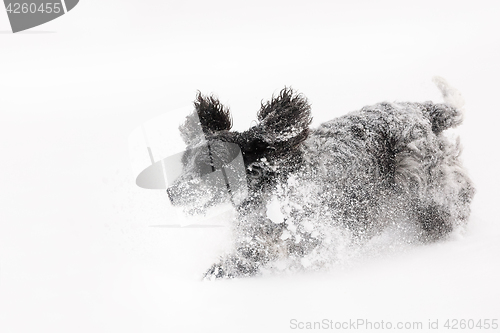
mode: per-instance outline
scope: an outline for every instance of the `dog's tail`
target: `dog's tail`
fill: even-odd
[[[465,102],[458,90],[450,85],[448,83],[444,78],[436,76],[433,81],[442,93],[445,104],[433,104],[429,105],[428,110],[430,119],[431,119],[433,131],[437,134],[449,128],[458,126],[463,122],[463,107]]]
[[[451,106],[458,109],[462,109],[465,104],[465,102],[459,91],[455,88],[450,85],[444,78],[437,76],[433,77],[433,81],[442,93],[444,101]]]

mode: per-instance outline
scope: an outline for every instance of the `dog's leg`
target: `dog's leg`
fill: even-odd
[[[451,221],[452,215],[448,208],[435,202],[426,202],[418,201],[414,209],[417,221],[420,225],[422,230],[421,240],[426,242],[439,240],[449,233],[453,230],[453,222]]]
[[[251,276],[257,275],[261,267],[271,261],[277,259],[284,245],[283,241],[280,238],[285,227],[284,223],[274,223],[264,215],[265,210],[260,209],[249,205],[253,209],[240,209],[240,215],[235,226],[235,248],[234,252],[222,258],[220,262],[213,265],[205,274],[205,279],[220,278],[229,278]]]
[[[422,160],[432,162],[420,164],[420,168],[426,176],[411,193],[411,197],[413,216],[422,228],[424,241],[434,241],[444,237],[457,227],[465,225],[470,215],[470,205],[475,192],[473,185],[462,166],[459,157],[461,148],[458,141],[454,143],[439,135],[436,146],[440,148],[433,151],[432,155],[424,156]]]
[[[434,241],[443,238],[457,227],[462,226],[466,224],[470,214],[470,205],[474,192],[472,184],[464,174],[453,172],[449,177],[448,183],[443,184],[428,191],[424,200],[419,200],[415,208],[417,219],[421,226],[424,233],[422,237],[424,241]]]

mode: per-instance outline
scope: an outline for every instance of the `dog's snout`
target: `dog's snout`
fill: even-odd
[[[171,203],[171,204],[175,204],[174,199],[174,194],[173,196],[171,188],[168,188],[166,191],[169,199]]]

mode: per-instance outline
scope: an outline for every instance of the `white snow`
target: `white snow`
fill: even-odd
[[[283,222],[285,218],[282,212],[281,211],[281,205],[277,197],[273,196],[270,201],[266,206],[266,214],[269,219],[274,223],[278,224]]]
[[[306,322],[364,320],[392,322],[422,322],[426,332],[429,321],[439,320],[441,332],[446,319],[500,319],[500,249],[498,153],[498,100],[500,69],[500,4],[495,1],[465,2],[458,1],[297,2],[292,1],[214,2],[104,1],[84,0],[65,16],[21,34],[10,35],[7,15],[0,9],[0,310],[0,332],[283,332],[303,330],[292,328],[291,321]],[[226,281],[201,282],[201,276],[229,247],[229,214],[202,221],[207,228],[183,227],[164,191],[145,190],[136,186],[129,155],[128,139],[131,132],[147,120],[190,103],[198,90],[215,93],[232,108],[235,130],[248,129],[261,102],[288,84],[305,94],[312,103],[313,125],[379,101],[440,101],[440,92],[430,80],[436,75],[442,76],[462,93],[467,113],[463,124],[457,131],[464,147],[463,159],[478,190],[467,232],[445,242],[420,247],[396,241],[392,231],[373,240],[363,251],[354,253],[326,273],[292,273]]]

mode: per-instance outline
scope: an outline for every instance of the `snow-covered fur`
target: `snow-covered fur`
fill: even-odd
[[[268,102],[262,104],[257,116],[259,123],[245,132],[230,131],[232,122],[229,111],[215,97],[198,94],[195,105],[206,140],[219,155],[224,153],[224,142],[235,143],[240,147],[247,173],[248,197],[236,206],[237,217],[234,223],[234,251],[212,266],[205,275],[209,278],[221,278],[256,275],[263,269],[276,267],[285,262],[288,267],[305,268],[320,268],[335,260],[338,249],[348,243],[363,242],[380,233],[389,226],[404,227],[413,226],[420,241],[428,242],[443,239],[453,230],[466,224],[470,213],[470,206],[475,190],[459,159],[461,148],[458,140],[449,140],[442,132],[461,123],[463,102],[458,92],[438,77],[435,81],[448,103],[381,103],[366,107],[322,124],[316,129],[308,128],[311,122],[310,105],[304,96],[287,87]],[[214,170],[220,167],[205,151],[196,148],[201,142],[192,129],[192,119],[188,118],[180,130],[190,149],[184,156],[183,180],[168,190],[172,203],[178,205],[199,203],[199,212],[218,201],[218,195],[184,180],[192,178],[201,162],[210,165]]]

